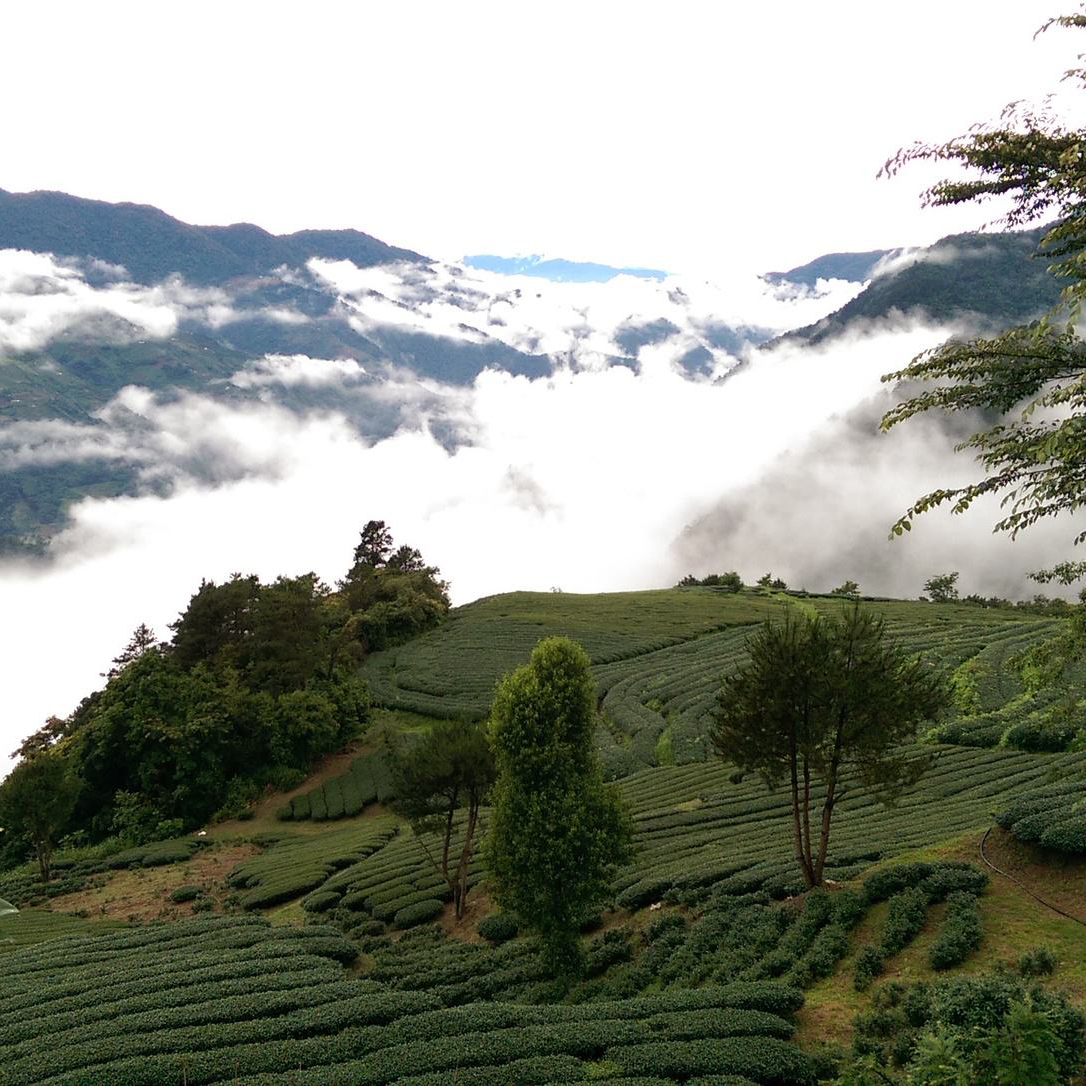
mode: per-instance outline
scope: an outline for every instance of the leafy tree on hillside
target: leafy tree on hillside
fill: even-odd
[[[895,535],[910,529],[914,517],[945,503],[960,514],[985,494],[1001,495],[1005,513],[994,527],[1013,535],[1044,518],[1080,510],[1086,503],[1086,349],[1075,328],[1086,291],[1086,128],[1067,129],[1045,110],[1016,103],[1006,108],[997,125],[974,128],[969,134],[937,146],[919,144],[898,152],[884,167],[887,175],[918,159],[964,166],[972,175],[969,180],[944,180],[925,192],[924,202],[935,207],[980,202],[996,197],[1009,198],[1011,207],[1000,223],[1014,228],[1055,214],[1055,223],[1044,231],[1040,248],[1064,283],[1062,307],[1039,322],[1014,328],[999,336],[950,341],[913,359],[906,368],[884,376],[883,381],[922,382],[920,391],[894,406],[881,421],[884,431],[926,411],[985,412],[991,422],[958,446],[972,451],[987,474],[969,485],[938,489],[918,499],[893,527]],[[1086,13],[1052,19],[1044,25],[1086,29]],[[1078,67],[1064,77],[1080,89],[1086,89],[1086,68]],[[1086,572],[1086,565],[1079,563],[1076,576]]]
[[[684,576],[678,583],[677,587],[689,587],[693,586],[716,587],[732,592],[740,592],[744,586],[740,575],[735,571],[729,571],[724,573],[711,574],[699,579],[690,574]]]
[[[244,649],[243,658],[249,685],[255,689],[267,691],[275,696],[303,688],[321,673],[326,660],[325,645],[329,591],[313,572],[292,578],[279,576],[272,584],[261,585],[253,603],[251,632]]]
[[[370,520],[364,526],[360,534],[360,540],[354,551],[353,565],[367,565],[373,568],[382,567],[392,550],[393,537],[385,522],[381,520]]]
[[[65,758],[59,752],[45,751],[36,754],[18,764],[0,785],[0,823],[6,832],[27,839],[34,850],[39,866],[41,881],[48,882],[51,877],[51,860],[56,839],[70,817],[75,805],[79,786]]]
[[[860,587],[858,583],[850,579],[846,579],[842,584],[831,590],[830,595],[848,597],[854,597],[859,595]]]
[[[246,576],[236,573],[220,586],[214,582],[202,581],[196,593],[192,596],[186,609],[170,627],[173,633],[171,650],[177,663],[185,669],[200,663],[243,667],[242,649],[253,628],[253,614],[260,587],[259,579],[254,575]]]
[[[480,722],[442,721],[435,724],[420,742],[392,746],[390,759],[397,795],[392,808],[410,821],[413,830],[451,893],[457,920],[462,917],[466,903],[469,867],[474,848],[480,808],[487,798],[495,776],[494,759],[484,725]],[[441,839],[440,858],[432,854],[426,839],[435,834]],[[453,841],[460,833],[463,837],[457,855],[453,856]],[[458,826],[456,820],[457,811],[463,811],[463,823]]]
[[[129,641],[122,651],[112,661],[112,667],[101,677],[112,678],[130,663],[137,659],[145,652],[159,644],[153,630],[144,623],[140,623],[135,629]]]
[[[951,602],[958,599],[959,593],[956,585],[959,575],[958,571],[933,576],[924,583],[924,589],[928,597],[932,602],[941,603]]]
[[[340,595],[350,614],[350,637],[367,653],[401,643],[439,624],[449,611],[448,584],[441,579],[439,568],[427,565],[417,548],[402,545],[395,549],[392,535],[383,521],[369,521],[364,527],[354,554],[354,562],[340,586]]]
[[[771,788],[786,780],[790,790],[795,856],[809,888],[822,885],[833,814],[841,795],[842,774],[852,772],[885,802],[891,802],[904,788],[913,784],[928,766],[929,758],[903,753],[899,745],[914,737],[919,724],[936,716],[948,705],[949,695],[942,677],[889,641],[883,620],[855,605],[836,618],[789,615],[781,624],[766,623],[749,641],[749,662],[727,677],[718,696],[711,739],[718,754],[744,771],[757,771]],[[812,833],[812,809],[816,791],[822,795],[819,825]]]
[[[14,759],[24,760],[49,749],[69,732],[70,724],[68,719],[58,717],[54,715],[48,718],[42,727],[23,740],[19,747],[11,755]]]
[[[593,742],[595,722],[595,692],[587,656],[578,644],[564,638],[549,638],[536,645],[528,664],[505,677],[498,686],[492,708],[491,731],[497,771],[491,828],[486,855],[498,904],[516,913],[541,936],[545,960],[555,975],[568,977],[579,971],[582,954],[577,934],[585,917],[609,896],[612,870],[632,858],[631,828],[615,792],[603,784]]]
[[[758,579],[757,585],[762,588],[778,590],[783,590],[787,589],[787,584],[782,578],[775,578],[771,572],[768,572]]]
[[[121,796],[134,795],[147,810],[141,824],[153,828],[180,819],[185,828],[200,825],[213,816],[233,784],[241,779],[260,787],[286,769],[307,769],[316,758],[336,750],[362,730],[370,708],[365,688],[354,676],[313,677],[294,689],[254,689],[235,667],[200,664],[186,670],[168,649],[150,649],[118,673],[97,697],[71,740],[72,762],[84,785],[79,810],[96,835],[111,833]]]

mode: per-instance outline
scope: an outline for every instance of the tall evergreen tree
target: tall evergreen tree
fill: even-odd
[[[594,748],[595,692],[587,656],[580,646],[566,638],[549,638],[538,643],[527,665],[506,676],[498,686],[492,709],[492,737],[497,771],[490,836],[486,854],[496,899],[541,936],[545,961],[557,977],[576,974],[582,957],[577,933],[587,915],[609,897],[611,876],[616,866],[632,859],[631,829],[616,792],[603,784]]]

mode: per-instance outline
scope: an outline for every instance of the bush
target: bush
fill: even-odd
[[[1035,977],[1052,975],[1056,970],[1058,962],[1055,954],[1048,947],[1037,947],[1023,955],[1018,961],[1018,972],[1024,977]]]
[[[1081,1068],[1084,1043],[1084,1021],[1081,1012],[1070,1006],[1063,995],[1046,991],[1005,972],[972,977],[957,977],[913,985],[889,984],[882,986],[873,997],[871,1011],[856,1018],[854,1041],[855,1055],[872,1057],[879,1066],[892,1064],[902,1068],[914,1058],[919,1036],[936,1031],[951,1039],[965,1060],[970,1061],[998,1034],[1004,1035],[1014,1008],[1027,1005],[1045,1019],[1051,1030],[1047,1047],[1058,1064],[1061,1082],[1076,1081]],[[1007,1082],[1033,1082],[1028,1076],[1007,1078]]]
[[[1070,720],[1062,720],[1035,713],[1016,722],[1006,729],[1000,742],[1002,746],[1034,753],[1061,752],[1069,749],[1078,732],[1078,725]]]
[[[220,807],[212,817],[212,821],[218,822],[242,817],[260,797],[260,789],[255,781],[249,778],[237,776],[231,779]]]
[[[880,943],[880,950],[886,958],[896,954],[911,942],[923,927],[926,917],[928,895],[920,888],[912,888],[895,895],[890,901]]]
[[[443,902],[436,899],[426,899],[400,909],[393,914],[392,921],[394,926],[402,929],[416,926],[434,919],[441,914],[444,908]]]
[[[979,947],[982,939],[982,929],[976,895],[958,890],[950,895],[947,902],[947,912],[929,952],[929,960],[933,969],[944,970],[961,964]]]
[[[500,945],[517,936],[520,926],[519,918],[513,912],[503,911],[486,916],[479,921],[476,927],[478,934],[493,945]]]
[[[169,895],[169,900],[176,904],[186,903],[197,898],[202,892],[200,887],[193,885],[183,885],[172,891]]]
[[[858,991],[865,991],[871,983],[882,971],[883,957],[876,947],[868,945],[862,948],[857,956],[854,966],[854,988]]]
[[[843,925],[831,924],[819,931],[806,954],[792,967],[788,980],[798,987],[805,987],[814,981],[830,975],[839,961],[847,954],[849,945],[847,930]]]
[[[301,904],[306,911],[317,913],[326,911],[338,904],[341,895],[334,891],[316,891],[306,896]]]

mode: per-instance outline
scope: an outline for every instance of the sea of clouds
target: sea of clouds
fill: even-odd
[[[795,586],[824,591],[851,577],[867,592],[916,596],[930,574],[959,568],[963,592],[1028,596],[1027,572],[1066,556],[1072,532],[1067,526],[1036,529],[1015,543],[990,533],[998,510],[978,508],[962,519],[934,513],[906,538],[889,542],[888,527],[917,496],[939,485],[974,478],[976,468],[952,447],[962,435],[938,420],[919,420],[881,436],[877,423],[893,396],[879,378],[958,329],[906,317],[856,330],[813,347],[772,336],[820,319],[859,292],[859,284],[828,282],[813,290],[770,286],[756,278],[713,284],[670,276],[661,283],[621,276],[606,283],[572,284],[497,276],[448,263],[357,268],[345,262],[314,262],[299,274],[334,295],[336,310],[364,335],[398,327],[461,343],[494,341],[552,359],[551,373],[534,379],[485,368],[468,386],[418,378],[405,368],[296,354],[254,357],[221,387],[164,396],[130,385],[92,419],[21,422],[0,426],[0,470],[98,458],[134,464],[148,488],[138,496],[80,501],[45,559],[0,562],[0,657],[6,662],[0,755],[52,713],[65,714],[91,689],[137,623],[148,622],[162,635],[200,582],[240,571],[268,578],[314,570],[331,584],[345,572],[361,524],[376,517],[443,570],[456,603],[511,589],[602,591],[669,586],[683,574],[737,569],[749,582],[769,569]],[[239,311],[227,290],[192,290],[179,280],[148,289],[125,282],[123,268],[97,272],[43,255],[0,252],[0,353],[41,348],[58,335],[129,334],[167,339],[184,320],[222,326]],[[364,411],[386,412],[380,437],[358,423]],[[299,407],[298,389],[320,390],[319,404]],[[700,348],[698,367],[683,363]]]

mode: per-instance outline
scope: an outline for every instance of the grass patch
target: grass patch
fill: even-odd
[[[921,934],[903,951],[886,962],[884,972],[867,993],[856,993],[852,986],[852,971],[858,951],[866,944],[876,942],[887,907],[885,903],[872,908],[852,934],[849,953],[832,975],[808,989],[806,1004],[797,1017],[797,1038],[803,1045],[821,1041],[850,1044],[854,1016],[869,1005],[871,992],[888,980],[925,981],[947,976],[982,974],[997,966],[1013,968],[1024,954],[1040,946],[1048,947],[1060,962],[1051,983],[1068,994],[1073,1003],[1086,1010],[1086,927],[1059,915],[1034,900],[1018,885],[986,868],[980,858],[979,843],[984,830],[974,830],[933,846],[916,849],[874,866],[871,870],[906,862],[960,860],[971,862],[991,876],[988,889],[979,899],[983,938],[980,948],[958,968],[940,973],[931,968],[928,955],[946,907],[944,903],[932,908]],[[1005,862],[999,864],[1029,883],[1041,897],[1061,886],[1067,903],[1075,897],[1086,915],[1086,876],[1078,873],[1079,882],[1072,887],[1066,870],[1052,869],[1046,879],[1040,865],[1019,872]]]

